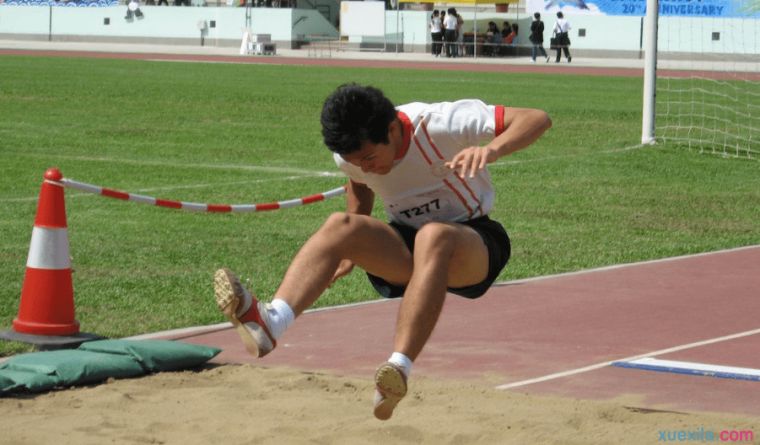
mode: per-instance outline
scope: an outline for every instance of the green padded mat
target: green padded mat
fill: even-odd
[[[82,343],[77,349],[28,353],[16,356],[0,365],[0,394],[23,390],[39,392],[54,388],[89,384],[102,382],[110,378],[128,378],[163,371],[172,371],[196,367],[208,361],[220,353],[222,349],[172,341],[103,340]]]

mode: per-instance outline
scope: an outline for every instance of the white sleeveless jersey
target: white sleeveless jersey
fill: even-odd
[[[444,165],[463,149],[490,141],[504,131],[503,123],[504,107],[487,105],[478,100],[462,100],[457,102],[432,104],[412,103],[396,107],[403,126],[405,152],[401,153],[388,174],[382,175],[362,172],[361,168],[346,161],[338,154],[334,154],[335,163],[354,182],[366,185],[382,200],[389,220],[418,229],[427,222],[438,221],[462,222],[486,215],[494,208],[494,192],[487,168],[477,172],[474,178],[462,178],[457,171],[447,169]]]

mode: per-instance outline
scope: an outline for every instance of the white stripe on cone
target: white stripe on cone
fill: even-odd
[[[27,267],[37,269],[56,270],[71,269],[71,264],[67,228],[55,228],[37,227],[33,227],[32,236],[27,264]]]

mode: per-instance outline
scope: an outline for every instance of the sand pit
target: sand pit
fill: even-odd
[[[368,379],[347,378],[282,368],[269,369],[246,364],[220,366],[210,365],[200,370],[159,374],[133,379],[119,380],[96,386],[60,390],[38,395],[18,395],[0,399],[0,415],[3,427],[1,443],[19,445],[53,443],[60,445],[111,444],[375,444],[382,443],[405,444],[643,444],[661,442],[661,432],[691,434],[696,438],[695,431],[750,431],[760,434],[760,419],[724,414],[658,412],[635,410],[639,396],[629,395],[605,402],[531,396],[509,391],[499,391],[485,384],[454,382],[411,377],[409,395],[402,401],[392,419],[386,422],[377,421],[372,414],[373,382]]]

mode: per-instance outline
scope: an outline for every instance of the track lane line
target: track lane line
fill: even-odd
[[[753,330],[744,332],[702,341],[669,348],[638,355],[609,361],[585,367],[521,381],[497,386],[495,389],[504,390],[552,380],[573,375],[575,375],[611,366],[613,362],[626,361],[630,361],[653,357],[684,350],[707,345],[749,336],[753,335],[760,334],[760,328]]]

